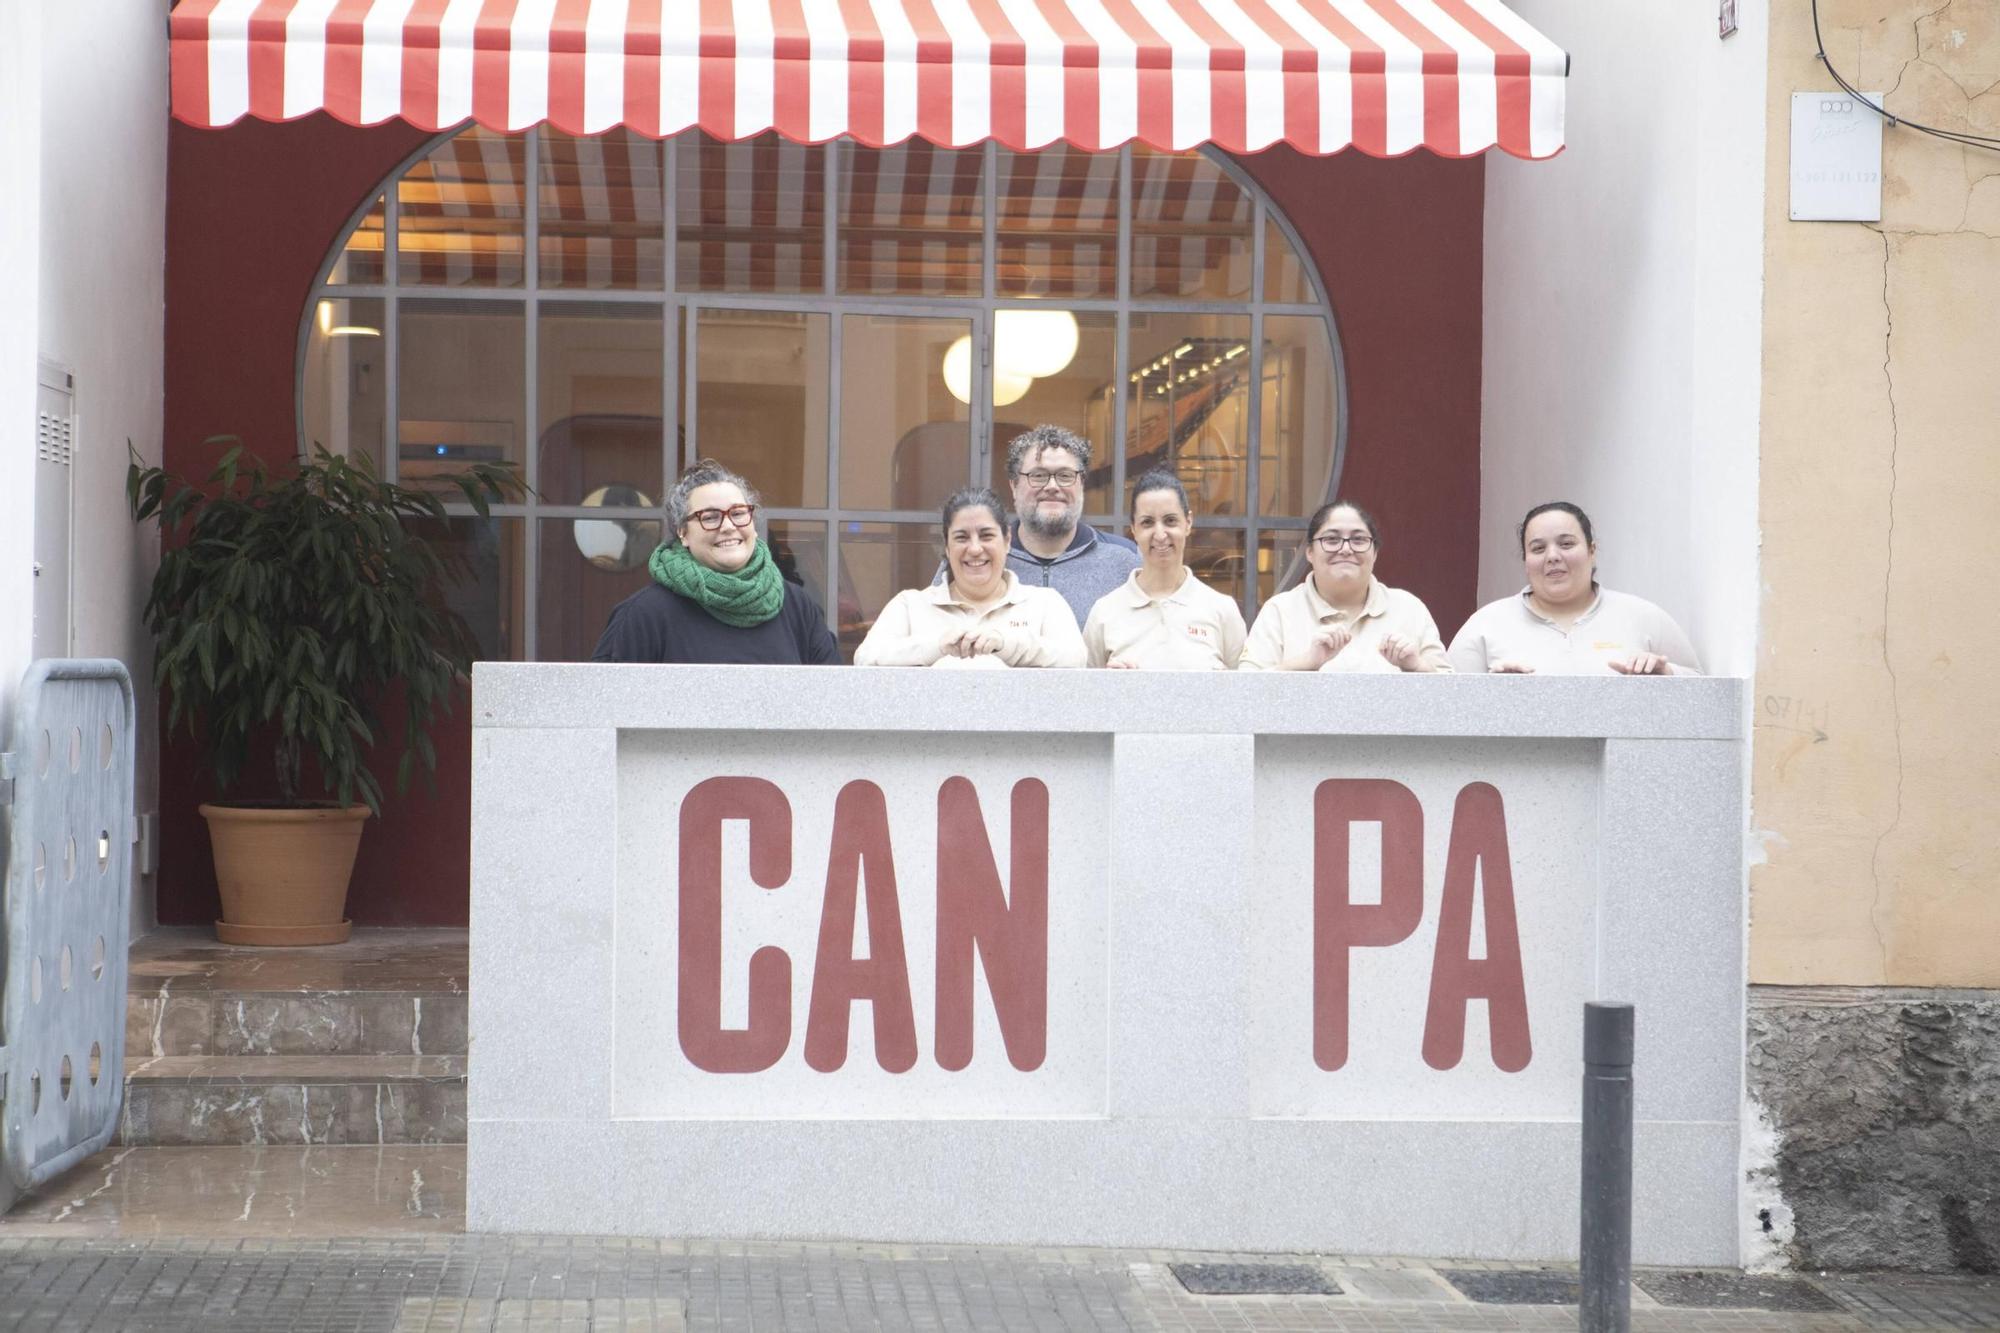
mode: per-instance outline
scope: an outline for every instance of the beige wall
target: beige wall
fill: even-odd
[[[1752,870],[1751,980],[1758,983],[2000,986],[2000,728],[1995,686],[2000,630],[2000,152],[1967,148],[1899,127],[1885,128],[1882,223],[1793,223],[1787,218],[1789,95],[1834,86],[1815,59],[1809,0],[1772,0],[1760,500],[1764,598],[1756,697],[1753,811],[1769,859]],[[1942,127],[2000,136],[2000,6],[1986,0],[1820,0],[1830,62],[1861,90],[1886,92],[1890,112]]]

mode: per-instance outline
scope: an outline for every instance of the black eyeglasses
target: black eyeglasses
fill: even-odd
[[[1358,553],[1370,550],[1374,539],[1365,533],[1348,536],[1330,533],[1325,533],[1311,539],[1321,550],[1329,554],[1337,553],[1345,545]]]
[[[1032,486],[1039,488],[1047,485],[1052,481],[1056,484],[1065,488],[1075,485],[1083,475],[1080,471],[1069,469],[1060,470],[1034,470],[1023,474],[1025,478]]]
[[[690,519],[698,523],[702,529],[713,532],[721,528],[725,518],[731,526],[739,529],[749,526],[753,520],[757,507],[749,504],[739,504],[726,509],[712,508],[695,511],[689,515]]]

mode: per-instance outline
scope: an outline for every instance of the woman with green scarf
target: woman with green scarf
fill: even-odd
[[[668,517],[678,539],[658,546],[648,562],[653,581],[615,607],[592,656],[598,662],[797,665],[839,663],[838,649],[821,611],[800,586],[785,580],[753,523],[759,498],[744,479],[711,460],[701,460],[684,474],[668,498]]]

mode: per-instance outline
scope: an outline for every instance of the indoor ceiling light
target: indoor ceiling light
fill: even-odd
[[[995,315],[996,366],[1013,375],[1032,378],[1045,378],[1060,373],[1072,361],[1079,347],[1080,333],[1076,316],[1067,310],[1049,309],[1045,310],[1000,310]]]
[[[943,357],[942,372],[947,389],[961,402],[969,404],[971,396],[971,340],[969,335],[962,335],[950,345]],[[994,406],[1007,406],[1025,396],[1034,383],[1034,376],[996,367],[992,379],[992,400]]]

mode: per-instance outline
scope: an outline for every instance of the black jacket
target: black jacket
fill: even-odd
[[[591,657],[595,662],[788,665],[840,663],[836,642],[820,610],[798,584],[784,583],[784,603],[778,615],[759,625],[735,628],[714,618],[697,603],[656,583],[651,583],[615,606]]]

